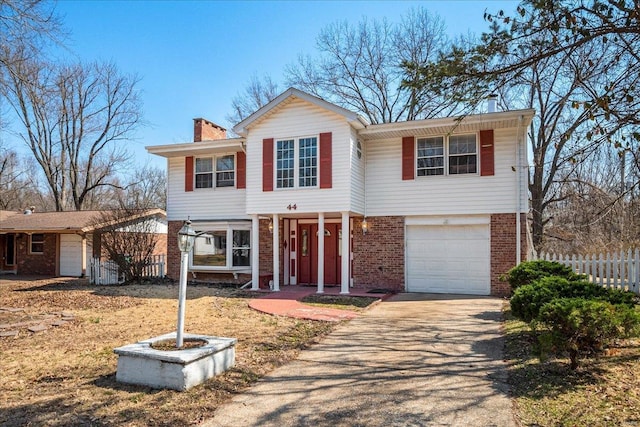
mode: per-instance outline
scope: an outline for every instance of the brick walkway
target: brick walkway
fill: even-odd
[[[271,292],[250,301],[249,306],[255,310],[270,314],[302,319],[329,321],[335,322],[352,319],[358,317],[360,313],[353,311],[318,307],[305,304],[300,302],[300,300],[310,295],[316,294],[316,287],[288,286],[283,286],[279,292]],[[390,295],[388,294],[375,294],[350,290],[349,296],[360,296],[378,298],[383,299]],[[340,291],[340,287],[326,287],[324,295],[338,296]]]

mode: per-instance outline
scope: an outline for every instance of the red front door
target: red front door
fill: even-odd
[[[317,284],[318,272],[318,262],[317,249],[318,239],[317,235],[318,229],[318,224],[300,224],[298,228],[298,234],[299,284]],[[341,257],[339,251],[341,224],[325,223],[325,255],[324,281],[326,285],[339,285],[341,277]]]

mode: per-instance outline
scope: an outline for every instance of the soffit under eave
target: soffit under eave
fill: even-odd
[[[366,129],[358,134],[363,140],[374,140],[391,139],[412,136],[428,136],[479,132],[481,130],[518,128],[519,125],[525,128],[529,126],[532,118],[526,118],[522,123],[519,116],[506,119],[466,123],[464,122],[452,122],[432,126],[410,127],[393,129],[395,128],[375,130]]]
[[[151,146],[145,147],[149,153],[163,157],[168,158],[205,155],[211,155],[244,151],[244,140],[228,144],[229,143],[216,145],[214,141],[207,145],[200,143],[196,143],[178,144],[162,146]],[[206,143],[207,141],[202,141]]]

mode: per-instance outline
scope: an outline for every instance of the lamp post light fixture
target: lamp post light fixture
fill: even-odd
[[[181,253],[181,266],[180,271],[179,294],[178,319],[176,338],[176,347],[180,349],[183,345],[184,322],[186,299],[186,292],[189,254],[194,246],[196,235],[195,231],[191,228],[191,221],[186,220],[178,233],[178,247]]]

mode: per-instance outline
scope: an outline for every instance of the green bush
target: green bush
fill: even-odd
[[[576,370],[580,356],[599,352],[614,340],[640,335],[640,313],[635,308],[624,305],[616,305],[606,301],[577,298],[559,298],[542,305],[537,319],[550,328],[540,334],[541,349],[543,353],[561,354],[567,352],[571,361],[571,368]]]
[[[550,276],[555,276],[565,278],[572,281],[583,279],[586,277],[574,273],[571,268],[557,262],[541,260],[535,260],[521,263],[507,272],[506,278],[513,291],[522,286],[530,284],[539,279]]]
[[[541,278],[528,285],[524,285],[516,289],[510,301],[512,313],[517,318],[526,322],[531,322],[537,319],[543,305],[559,298],[580,298],[608,302],[615,305],[623,305],[634,308],[638,301],[638,296],[630,292],[617,290],[610,290],[584,280],[571,281],[562,277],[550,276]]]

